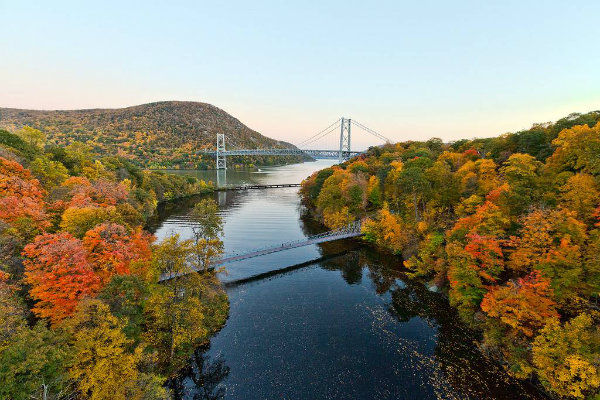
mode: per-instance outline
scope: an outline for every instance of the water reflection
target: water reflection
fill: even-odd
[[[216,400],[223,399],[225,395],[225,389],[221,384],[224,379],[229,375],[230,369],[225,363],[224,359],[221,354],[213,358],[205,353],[209,347],[205,346],[195,350],[188,365],[180,373],[178,377],[170,381],[168,386],[172,391],[174,399],[207,400]]]

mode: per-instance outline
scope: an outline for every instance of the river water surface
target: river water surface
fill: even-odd
[[[428,289],[422,283],[409,279],[402,273],[401,260],[378,252],[356,241],[347,240],[304,247],[230,264],[221,279],[226,283],[231,306],[227,324],[212,339],[209,347],[198,349],[174,386],[176,399],[537,399],[544,398],[527,384],[514,381],[497,365],[476,350],[477,335],[464,327],[443,296]],[[226,254],[298,239],[321,232],[324,228],[303,215],[297,188],[277,188],[273,189],[215,193],[224,221],[224,242]],[[314,171],[332,165],[328,160],[318,162],[266,168],[253,172],[220,171],[219,184],[282,183],[298,183]],[[160,240],[176,232],[185,238],[191,237],[191,222],[187,214],[198,199],[192,198],[161,208],[158,217],[150,226]],[[218,180],[215,171],[178,171],[214,181]]]

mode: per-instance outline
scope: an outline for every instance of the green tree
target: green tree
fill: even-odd
[[[23,301],[18,296],[17,291],[17,287],[7,283],[9,275],[0,270],[0,321],[3,321],[0,325],[0,350],[10,343],[11,338],[22,328],[26,327],[26,318],[28,315],[28,311]]]
[[[402,192],[409,194],[412,201],[415,222],[420,221],[419,204],[424,204],[430,192],[430,184],[425,174],[426,169],[431,165],[431,160],[428,158],[417,158],[406,162],[398,177],[397,184]]]
[[[144,327],[144,306],[150,291],[148,283],[138,276],[132,275],[114,275],[106,286],[102,290],[97,297],[110,307],[111,314],[118,318],[125,320],[127,324],[123,327],[123,331],[129,339],[133,340],[133,345],[139,344]]]
[[[540,186],[540,180],[539,175],[542,164],[532,156],[525,154],[512,154],[500,170],[500,174],[509,185],[511,190],[503,193],[507,201],[512,214],[519,215],[523,213],[533,202],[538,200],[540,196],[539,190]]]
[[[191,212],[191,216],[197,224],[193,229],[196,237],[208,240],[217,238],[223,233],[223,221],[220,215],[217,203],[211,199],[203,199],[195,205]]]
[[[72,392],[70,385],[67,369],[72,359],[71,350],[67,342],[67,336],[60,332],[47,329],[43,323],[38,323],[33,329],[22,328],[11,339],[10,343],[4,350],[0,351],[0,397],[13,400],[46,399],[60,398]]]
[[[60,162],[51,160],[44,156],[35,159],[30,165],[31,172],[41,181],[45,188],[50,189],[61,184],[63,182],[69,177],[68,171],[64,165]]]
[[[27,126],[25,126],[17,132],[17,135],[21,137],[26,143],[35,148],[42,149],[46,141],[46,135],[42,132],[37,129]]]

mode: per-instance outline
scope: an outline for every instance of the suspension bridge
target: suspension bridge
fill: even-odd
[[[351,138],[352,128],[355,127],[385,142],[391,142],[388,138],[371,129],[357,121],[347,118],[342,117],[321,131],[298,144],[296,148],[243,149],[225,149],[225,134],[217,134],[216,150],[212,151],[204,151],[201,153],[216,157],[216,168],[219,170],[227,168],[226,160],[228,156],[307,156],[314,158],[337,159],[340,163],[363,152],[351,150]],[[339,148],[330,150],[308,149],[302,149],[317,142],[339,130]]]
[[[228,264],[269,254],[276,253],[310,245],[351,238],[359,237],[363,235],[362,230],[362,221],[358,220],[343,227],[301,239],[268,246],[256,249],[249,250],[242,252],[230,254],[211,261],[209,269]],[[162,275],[159,281],[166,281],[193,272],[201,272],[198,268],[192,267],[189,272],[173,274]]]

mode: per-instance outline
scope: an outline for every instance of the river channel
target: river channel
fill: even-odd
[[[427,288],[423,283],[407,278],[402,271],[401,260],[378,252],[353,239],[303,247],[230,264],[220,279],[226,284],[231,306],[227,324],[212,339],[209,347],[198,349],[175,386],[175,398],[180,399],[544,399],[532,386],[510,378],[500,367],[476,350],[477,334],[463,326],[443,295]],[[303,215],[297,187],[259,190],[219,192],[214,194],[224,221],[224,246],[227,254],[299,239],[321,232],[324,228]],[[314,171],[332,164],[328,161],[264,168],[254,171],[220,171],[219,184],[261,184],[298,183]],[[191,198],[161,208],[150,228],[160,240],[176,232],[185,238],[191,237],[193,224],[187,215],[198,199]],[[217,181],[216,171],[179,171],[177,173],[192,174],[206,180]]]

